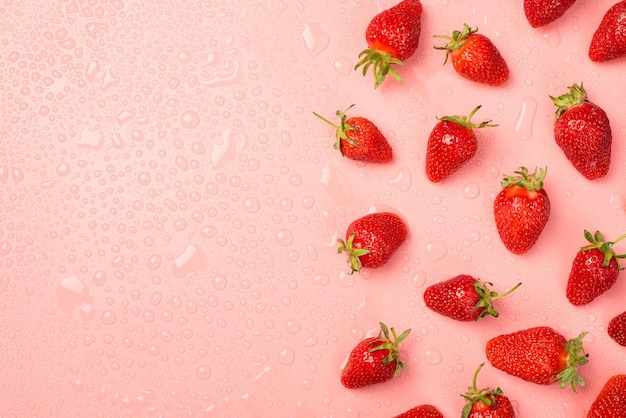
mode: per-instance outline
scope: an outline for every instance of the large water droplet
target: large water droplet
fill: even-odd
[[[312,56],[316,56],[326,49],[329,45],[330,41],[330,36],[322,30],[320,26],[316,23],[308,23],[302,33],[302,36],[304,40],[307,52]]]
[[[537,103],[535,99],[531,97],[527,97],[522,100],[518,117],[514,129],[514,131],[517,137],[522,140],[529,140],[532,136],[533,125],[537,107]]]

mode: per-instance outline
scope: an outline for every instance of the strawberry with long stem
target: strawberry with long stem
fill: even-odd
[[[619,259],[626,259],[626,254],[616,254],[612,247],[618,242],[626,238],[626,233],[611,241],[607,241],[601,232],[597,231],[593,234],[585,229],[584,235],[589,244],[581,248],[577,253],[572,264],[566,290],[566,296],[572,305],[584,305],[591,302],[614,286],[619,276],[620,271],[624,269],[619,263]]]
[[[479,390],[477,386],[477,378],[479,373],[484,365],[484,362],[476,370],[473,377],[472,386],[468,387],[468,393],[461,395],[467,402],[465,406],[462,410],[461,418],[514,418],[516,415],[513,407],[509,399],[505,396],[503,391],[499,387],[495,389],[485,388]]]

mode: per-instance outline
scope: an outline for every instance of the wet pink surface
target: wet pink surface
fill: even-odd
[[[625,373],[624,352],[605,332],[609,320],[624,310],[624,281],[586,307],[574,307],[565,299],[565,285],[576,250],[584,244],[583,229],[602,230],[609,239],[626,232],[626,160],[623,74],[626,60],[594,65],[587,57],[588,42],[611,1],[579,1],[559,21],[533,30],[523,16],[521,1],[425,0],[420,48],[400,71],[405,83],[388,82],[374,91],[373,80],[351,70],[365,44],[363,34],[370,17],[397,1],[130,1],[126,0],[6,1],[0,2],[0,121],[0,417],[23,417],[390,417],[421,403],[434,403],[447,417],[459,416],[465,391],[477,366],[485,360],[484,343],[495,335],[537,325],[550,325],[570,338],[588,330],[584,342],[591,361],[581,371],[588,384],[577,393],[524,382],[485,365],[478,384],[503,388],[522,417],[581,418],[610,374]],[[612,167],[607,177],[591,182],[576,173],[552,138],[553,97],[580,81],[611,119],[614,142]],[[510,255],[501,243],[493,222],[492,205],[502,175],[523,166],[549,167],[545,185],[553,205],[552,218],[536,246],[524,256]],[[392,209],[408,221],[409,239],[386,267],[349,276],[345,257],[336,254],[336,242],[351,221],[369,212]],[[479,132],[479,153],[467,166],[442,184],[429,184],[423,169],[426,139],[438,116],[467,113],[480,103],[483,107],[474,118],[499,124]],[[347,355],[357,341],[376,332],[379,321],[411,332],[401,351],[410,370],[391,382],[359,390],[346,390],[338,380]],[[460,29],[466,22],[494,41],[511,68],[510,82],[497,89],[460,79],[434,48],[434,36]],[[428,285],[462,273],[475,275],[502,291],[521,281],[524,285],[498,304],[501,317],[459,324],[426,309],[421,296]],[[380,127],[394,148],[394,162],[384,165],[354,163],[332,149],[334,131],[312,115],[313,111],[330,116],[354,103],[352,114],[369,117]]]

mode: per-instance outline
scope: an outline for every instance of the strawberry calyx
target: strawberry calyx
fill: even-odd
[[[503,396],[503,392],[498,386],[496,389],[484,388],[478,391],[477,384],[477,377],[484,364],[485,363],[481,363],[475,372],[473,377],[472,386],[468,387],[468,392],[461,395],[467,402],[462,411],[461,418],[468,418],[476,404],[481,403],[488,407],[493,405],[496,397]]]
[[[359,145],[352,139],[347,136],[347,132],[355,129],[355,127],[347,123],[346,124],[347,117],[346,112],[354,106],[354,103],[344,110],[337,110],[336,114],[340,119],[340,124],[336,124],[332,122],[326,118],[315,112],[312,113],[323,121],[332,126],[336,129],[336,141],[333,146],[343,154],[344,154],[341,145],[341,141],[344,140],[348,142],[351,145],[355,147]]]
[[[612,241],[606,241],[603,235],[600,231],[596,231],[593,235],[587,230],[583,231],[585,237],[591,244],[581,248],[583,252],[593,249],[598,249],[604,254],[604,258],[602,266],[607,268],[614,257],[617,261],[618,269],[622,270],[625,268],[620,266],[619,259],[626,259],[626,254],[617,254],[612,250],[613,245],[626,237],[626,234],[621,235],[616,239]]]
[[[488,286],[492,286],[492,283],[488,282],[482,283],[477,281],[472,284],[475,288],[476,294],[480,297],[480,301],[474,306],[474,310],[483,309],[476,319],[477,320],[485,316],[490,315],[497,318],[499,316],[499,312],[494,309],[493,305],[493,301],[503,298],[515,291],[522,283],[519,283],[511,289],[504,293],[499,294],[490,290]]]
[[[435,49],[440,50],[446,50],[446,54],[444,62],[444,66],[447,63],[449,56],[452,51],[457,50],[463,47],[470,36],[478,31],[478,28],[472,29],[471,27],[464,23],[463,29],[460,31],[453,31],[452,36],[442,35],[435,35],[434,37],[448,40],[448,44],[445,46],[434,46]]]
[[[339,239],[337,240],[340,245],[338,248],[338,252],[340,255],[344,251],[348,256],[348,261],[351,266],[351,270],[350,274],[353,274],[355,272],[359,272],[362,267],[360,259],[361,256],[371,253],[370,249],[364,248],[354,248],[354,240],[357,234],[352,234],[346,241]]]
[[[362,73],[364,77],[371,66],[375,84],[375,90],[384,82],[385,78],[388,74],[399,82],[402,82],[402,78],[398,72],[394,69],[392,65],[404,65],[404,62],[394,57],[392,53],[372,48],[367,48],[358,55],[359,59],[354,68],[355,72],[360,67],[362,67]]]
[[[563,388],[570,386],[575,393],[578,386],[585,386],[586,384],[578,372],[578,367],[588,363],[588,354],[585,353],[582,341],[587,332],[583,332],[577,337],[568,341],[567,342],[565,348],[567,355],[567,366],[556,376],[554,380],[561,380],[560,386]]]
[[[566,112],[570,109],[574,107],[582,105],[584,103],[589,101],[588,98],[587,93],[584,88],[582,82],[580,85],[576,84],[568,87],[570,93],[566,93],[557,97],[549,96],[553,102],[557,107],[555,114],[555,122]]]
[[[492,124],[491,120],[482,122],[477,124],[471,122],[471,119],[473,116],[482,106],[478,105],[466,116],[459,115],[439,117],[436,119],[443,121],[455,123],[466,128],[473,129],[477,129],[485,127],[493,127],[498,125]]]
[[[547,168],[543,169],[544,168],[539,169],[539,174],[536,167],[534,172],[530,174],[526,167],[520,167],[512,176],[508,175],[503,175],[503,179],[500,185],[504,188],[515,186],[522,187],[526,189],[530,192],[541,190],[543,187],[543,182],[547,173]]]
[[[371,348],[368,350],[371,352],[382,350],[388,350],[389,354],[383,359],[382,364],[387,365],[396,360],[396,365],[394,373],[394,377],[398,375],[401,370],[407,371],[407,365],[399,359],[399,346],[406,338],[412,329],[408,329],[398,336],[394,328],[389,329],[384,323],[380,322],[380,331],[376,339],[370,343]]]

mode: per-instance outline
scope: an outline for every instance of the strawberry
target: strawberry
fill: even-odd
[[[527,168],[521,167],[515,176],[504,175],[501,184],[503,188],[494,199],[494,216],[496,225],[500,238],[507,249],[514,254],[523,254],[534,246],[550,218],[551,206],[547,193],[543,187],[543,183],[548,169],[540,169],[538,175],[536,170],[530,175]]]
[[[365,36],[368,47],[359,54],[359,60],[355,66],[355,70],[362,66],[363,76],[371,66],[372,68],[376,89],[384,82],[387,73],[401,83],[402,79],[392,65],[401,65],[414,54],[418,47],[421,27],[422,3],[418,0],[403,0],[395,6],[381,12],[372,18],[366,29]]]
[[[620,374],[611,376],[600,391],[587,413],[586,418],[619,418],[626,417],[626,375]]]
[[[588,53],[589,58],[595,62],[603,62],[620,58],[626,55],[626,23],[624,19],[626,16],[626,0],[616,3],[606,12],[601,21],[592,38]]]
[[[410,334],[410,329],[406,330],[399,336],[397,336],[394,328],[388,329],[385,324],[380,323],[380,331],[377,337],[372,337],[366,338],[359,342],[351,352],[346,365],[342,372],[341,379],[342,384],[347,388],[357,388],[385,382],[390,380],[399,374],[400,370],[407,370],[406,366],[399,358],[398,346]],[[394,339],[390,339],[389,331]]]
[[[544,26],[556,20],[565,14],[565,13],[577,0],[524,0],[524,10],[527,20],[533,28]]]
[[[340,124],[337,125],[320,115],[314,112],[313,113],[319,118],[330,125],[336,128],[336,141],[333,147],[340,151],[342,155],[352,160],[376,163],[385,163],[392,160],[392,149],[385,137],[375,124],[366,118],[362,117],[352,117],[347,119],[346,112],[355,105],[352,105],[343,111],[339,110],[335,113],[340,119]]]
[[[489,388],[477,389],[477,377],[484,364],[483,362],[478,368],[474,374],[472,386],[468,387],[468,392],[462,396],[467,402],[462,411],[461,418],[514,418],[516,415],[512,405],[508,397],[504,396],[503,392],[499,387],[494,390]]]
[[[385,265],[405,240],[408,232],[405,223],[398,215],[388,212],[380,212],[366,215],[352,222],[348,227],[346,233],[346,240],[338,239],[339,244],[338,253],[345,252],[348,256],[348,260],[351,266],[351,273],[357,272],[364,267],[377,268]]]
[[[595,104],[589,101],[587,94],[582,84],[569,86],[570,92],[555,98],[550,96],[557,108],[555,115],[554,136],[556,143],[563,151],[566,157],[585,178],[592,180],[603,177],[608,173],[611,157],[612,134],[609,120],[605,111]]]
[[[612,248],[615,243],[626,238],[626,233],[613,241],[605,241],[604,236],[598,231],[593,235],[585,229],[584,236],[590,244],[581,248],[574,258],[566,288],[567,299],[574,305],[586,305],[610,289],[616,282],[620,272],[623,268],[619,265],[618,259],[626,258],[626,254],[617,255]]]
[[[624,312],[612,318],[609,323],[607,328],[607,332],[610,337],[621,346],[626,346],[626,312]]]
[[[461,31],[453,31],[452,36],[441,35],[435,36],[450,41],[446,46],[442,47],[435,46],[435,49],[446,51],[446,57],[444,65],[450,56],[453,67],[458,74],[470,80],[494,86],[499,86],[505,83],[509,77],[509,69],[504,59],[501,55],[499,51],[489,38],[481,34],[477,33],[477,29],[472,29],[466,23]]]
[[[392,418],[445,418],[442,414],[438,409],[431,405],[421,405],[413,408],[401,414],[397,415]]]
[[[468,116],[442,116],[432,130],[428,138],[425,168],[426,174],[431,182],[441,182],[465,165],[476,153],[478,146],[474,130],[488,126],[493,126],[489,120],[476,124],[471,122],[472,116],[482,107],[477,105]]]
[[[530,382],[545,385],[561,380],[561,389],[569,385],[575,392],[577,386],[584,386],[585,382],[578,373],[577,369],[588,362],[588,356],[583,349],[582,340],[587,332],[582,333],[576,338],[568,341],[560,334],[550,327],[541,326],[498,336],[488,341],[486,345],[486,357],[494,367],[509,374]]]
[[[425,291],[423,296],[426,306],[432,310],[440,314],[459,321],[475,321],[485,316],[490,315],[498,318],[499,314],[493,307],[493,301],[506,296],[522,284],[520,283],[506,293],[500,295],[492,291],[488,288],[492,283],[483,283],[469,275],[459,275],[446,281],[429,286]]]

